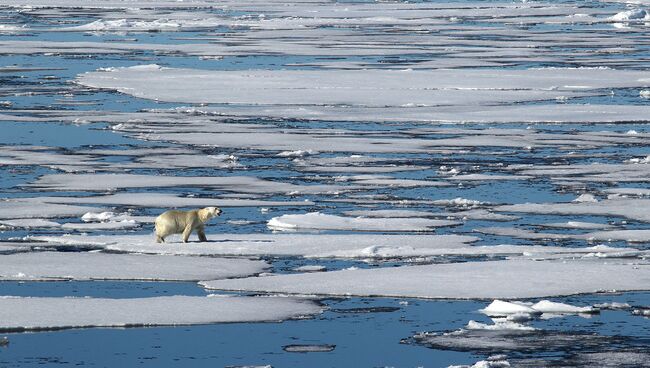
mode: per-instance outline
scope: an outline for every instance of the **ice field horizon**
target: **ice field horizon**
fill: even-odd
[[[650,367],[650,66],[650,2],[643,0],[429,0],[423,1],[319,0],[281,1],[147,0],[48,1],[0,0],[0,367],[70,366],[221,367]],[[154,229],[157,216],[170,209],[190,210],[217,206],[224,212],[205,223],[206,242],[194,230],[186,244],[178,233],[157,244]]]

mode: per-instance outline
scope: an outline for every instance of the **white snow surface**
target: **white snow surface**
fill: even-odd
[[[516,314],[523,313],[530,314],[534,314],[538,312],[531,307],[532,306],[519,302],[509,302],[497,299],[493,301],[490,305],[480,311],[485,314],[491,316],[498,316]]]
[[[193,281],[247,276],[263,272],[268,268],[268,264],[262,261],[241,259],[228,259],[204,257],[192,257],[157,255],[125,254],[111,254],[92,252],[31,252],[0,256],[0,279],[7,280],[48,280],[52,279],[91,280],[109,279],[114,280],[154,280],[177,281]]]
[[[7,220],[41,218],[74,217],[82,215],[88,211],[101,212],[103,208],[78,206],[73,205],[46,203],[36,203],[32,200],[24,198],[18,199],[0,199],[0,219],[9,219]]]
[[[322,308],[310,301],[283,297],[212,297],[168,296],[147,298],[115,299],[66,297],[62,298],[12,297],[0,297],[0,331],[20,331],[98,327],[166,326],[220,323],[278,321],[312,315],[322,312]]]
[[[29,239],[45,241],[50,245],[64,244],[74,246],[90,245],[110,250],[138,253],[159,254],[231,256],[294,256],[310,258],[386,258],[452,254],[497,253],[520,253],[531,250],[530,248],[506,247],[471,247],[471,243],[477,241],[476,237],[457,235],[390,235],[360,234],[334,235],[288,234],[208,234],[209,242],[197,242],[194,236],[190,238],[190,243],[180,243],[180,239],[162,244],[155,243],[153,235],[94,236],[80,235],[52,236],[34,236]]]
[[[614,290],[619,291],[648,290],[650,283],[650,265],[565,260],[561,262],[548,261],[540,262],[525,260],[506,260],[500,261],[441,264],[360,270],[346,270],[312,274],[281,275],[267,278],[251,278],[200,282],[205,287],[211,289],[257,291],[274,293],[363,296],[469,299],[482,298],[528,298],[589,293]]]
[[[297,185],[289,183],[266,180],[250,176],[226,176],[220,177],[212,176],[196,177],[126,174],[52,174],[42,176],[29,186],[39,189],[48,190],[61,190],[72,191],[76,190],[89,191],[107,191],[128,188],[171,187],[192,187],[196,186],[213,188],[231,192],[248,193],[323,193],[344,191],[344,187],[332,185]]]
[[[494,300],[489,306],[479,311],[489,316],[496,316],[529,315],[529,316],[538,315],[543,313],[552,314],[565,314],[588,313],[593,313],[598,310],[592,306],[580,307],[562,303],[554,302],[547,300],[542,300],[534,304],[514,301]]]
[[[418,105],[431,106],[432,100],[437,105],[483,105],[554,99],[558,97],[576,97],[584,95],[585,91],[603,88],[622,88],[643,87],[649,84],[649,79],[644,73],[609,69],[574,69],[563,71],[552,68],[528,70],[468,69],[459,70],[443,69],[430,71],[356,70],[265,70],[225,71],[167,68],[156,65],[142,65],[131,67],[113,68],[108,71],[90,72],[77,76],[77,82],[88,87],[112,89],[138,97],[170,102],[269,105],[316,105],[391,106]]]
[[[37,219],[26,219],[4,220],[0,220],[0,230],[4,227],[13,228],[29,228],[27,229],[36,228],[54,228],[62,226],[57,222],[35,218]]]
[[[550,300],[542,300],[532,305],[531,308],[535,310],[543,313],[556,314],[560,314],[593,313],[598,310],[593,307],[589,306],[581,307],[563,303],[548,301]]]
[[[275,230],[287,231],[302,229],[325,230],[373,231],[384,231],[389,232],[410,231],[414,232],[431,231],[436,227],[442,227],[460,225],[460,222],[447,220],[440,220],[421,218],[379,218],[347,217],[325,214],[317,212],[303,214],[290,214],[272,218],[268,222],[268,228]]]

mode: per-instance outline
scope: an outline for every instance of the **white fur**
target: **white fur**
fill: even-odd
[[[164,241],[166,237],[172,234],[182,233],[183,243],[187,242],[192,231],[196,231],[200,241],[207,241],[203,225],[213,217],[220,215],[222,211],[217,207],[207,207],[201,209],[188,211],[174,210],[167,211],[156,218],[155,223],[156,242],[160,243]]]

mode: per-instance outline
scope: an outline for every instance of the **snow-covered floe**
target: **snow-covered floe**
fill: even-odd
[[[419,333],[413,337],[414,342],[436,349],[460,351],[470,351],[476,353],[495,354],[512,353],[554,352],[558,353],[591,350],[603,351],[609,348],[614,344],[624,342],[625,338],[578,332],[567,332],[547,330],[485,329],[468,329],[464,328],[454,331],[439,333]],[[535,359],[529,362],[523,360],[521,366],[545,367],[548,365],[540,365],[540,360]],[[581,367],[603,366],[592,360],[591,364],[577,365]],[[519,366],[517,363],[513,362],[513,366]],[[618,365],[610,365],[614,368]],[[480,367],[491,367],[488,365]]]
[[[274,230],[282,230],[287,231],[303,229],[326,230],[372,231],[402,232],[415,231],[430,231],[437,227],[455,226],[461,224],[460,222],[447,220],[440,220],[421,218],[400,218],[402,219],[383,218],[344,217],[314,212],[305,214],[292,214],[275,217],[268,221],[268,227]]]
[[[606,69],[574,69],[564,73],[554,69],[516,70],[482,69],[473,70],[399,71],[381,70],[335,71],[319,70],[303,71],[293,70],[215,71],[166,68],[155,65],[144,65],[82,74],[77,79],[78,83],[90,87],[114,89],[138,97],[170,102],[272,105],[334,105],[377,106],[430,105],[432,100],[438,105],[466,105],[506,103],[554,99],[558,97],[579,97],[586,91],[602,88],[620,88],[643,87],[648,84],[644,73]]]
[[[0,279],[7,280],[49,280],[53,279],[90,280],[110,279],[115,280],[175,280],[189,281],[247,276],[263,272],[268,268],[268,264],[262,261],[241,259],[230,259],[195,257],[186,257],[126,254],[109,254],[93,252],[32,252],[0,256]]]
[[[36,228],[56,228],[61,226],[61,224],[57,222],[41,219],[36,218],[34,219],[26,219],[4,220],[0,221],[0,229],[7,228],[29,228],[27,229]]]
[[[18,199],[0,199],[0,219],[6,219],[12,221],[16,221],[16,219],[38,219],[80,216],[89,211],[97,212],[101,212],[103,208],[78,206],[74,205],[47,203],[37,203],[32,200],[22,198]]]
[[[41,203],[54,206],[60,204],[90,204],[113,205],[160,208],[162,204],[166,207],[205,207],[211,206],[224,207],[257,207],[264,206],[268,207],[285,206],[310,206],[315,203],[307,200],[301,201],[279,201],[239,198],[184,197],[170,193],[166,193],[144,192],[145,193],[120,193],[105,195],[78,197],[68,197],[64,196],[50,197],[31,197],[22,199],[23,201],[31,202],[32,209],[38,207]],[[144,217],[127,215],[123,217],[118,215],[115,219],[120,221],[132,219],[141,222],[154,222]],[[100,210],[89,207],[79,207],[87,210]],[[240,196],[245,197],[245,193]]]
[[[534,304],[522,302],[512,301],[495,300],[489,305],[480,311],[485,314],[492,317],[506,317],[522,315],[528,315],[532,316],[539,315],[544,313],[549,314],[586,314],[597,313],[598,309],[591,306],[581,307],[545,300],[540,301]]]
[[[540,262],[524,260],[507,260],[503,261],[442,264],[361,270],[347,270],[310,274],[281,275],[268,278],[251,278],[200,282],[204,287],[212,289],[257,291],[276,293],[331,295],[380,296],[429,298],[527,298],[613,291],[649,290],[650,266],[646,265],[567,260],[560,262],[548,261]]]
[[[319,313],[323,308],[310,301],[279,297],[212,297],[168,296],[148,298],[118,299],[86,298],[67,297],[62,298],[11,297],[0,297],[0,331],[15,331],[48,330],[71,328],[109,327],[166,326],[220,323],[279,321],[294,318],[301,318]]]
[[[611,229],[616,227],[609,224],[596,223],[576,221],[569,221],[564,223],[547,223],[539,225],[542,227],[554,228],[575,229],[591,230],[606,229]]]
[[[465,329],[470,330],[479,330],[502,331],[535,331],[536,328],[515,322],[504,320],[496,320],[494,324],[486,324],[470,320],[465,328]]]
[[[493,208],[493,210],[503,212],[514,212],[544,214],[571,215],[589,215],[619,217],[624,217],[630,219],[646,222],[650,222],[650,213],[646,209],[650,204],[650,199],[632,199],[620,198],[618,199],[608,199],[597,202],[555,203],[528,203],[498,206]]]
[[[266,180],[250,176],[225,176],[221,177],[211,176],[200,177],[180,176],[156,176],[132,174],[53,174],[40,177],[37,181],[28,186],[43,190],[59,190],[106,191],[129,188],[166,187],[192,187],[196,186],[213,188],[231,192],[250,193],[316,193],[339,192],[346,189],[340,186],[318,185],[302,185]]]
[[[156,244],[153,235],[95,236],[76,235],[56,236],[35,236],[30,239],[47,242],[38,244],[45,245],[92,246],[109,250],[138,253],[159,254],[243,256],[296,256],[310,258],[386,258],[441,255],[450,254],[479,254],[496,252],[517,253],[525,252],[523,248],[519,252],[517,247],[507,247],[503,250],[499,247],[473,247],[469,245],[479,239],[475,237],[458,235],[357,235],[265,234],[208,234],[208,242],[195,242],[196,238],[190,237],[190,243],[171,242]]]

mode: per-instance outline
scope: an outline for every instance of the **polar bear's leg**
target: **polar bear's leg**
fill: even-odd
[[[184,244],[185,243],[187,243],[190,235],[193,229],[192,225],[191,224],[187,224],[182,234]]]
[[[157,234],[156,235],[156,242],[159,243],[164,243],[164,238]]]
[[[204,242],[208,241],[205,233],[204,226],[201,226],[197,228],[197,232],[199,240],[199,241]]]

